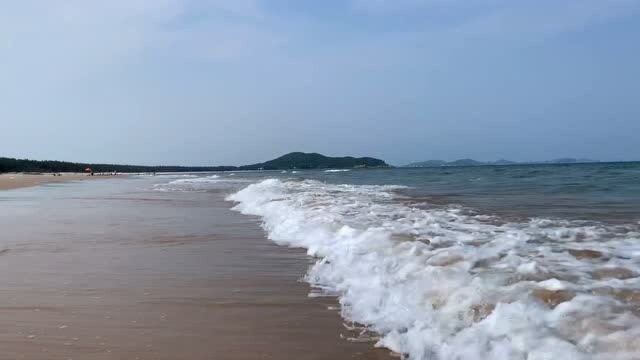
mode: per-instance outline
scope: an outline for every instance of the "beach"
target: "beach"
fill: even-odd
[[[25,174],[19,173],[17,174],[0,174],[0,190],[6,190],[24,187],[36,186],[51,183],[57,183],[69,181],[73,181],[93,179],[98,179],[103,177],[89,176],[89,174],[79,173],[61,173],[55,176],[51,173],[35,174]]]
[[[267,240],[255,217],[247,217],[232,211],[223,193],[177,193],[153,191],[154,180],[146,178],[124,178],[82,182],[66,182],[0,192],[0,226],[3,230],[0,260],[1,295],[0,300],[0,359],[376,359],[389,359],[387,350],[373,348],[373,342],[353,342],[346,339],[358,335],[345,328],[334,297],[309,297],[310,287],[301,280],[312,262],[303,250],[282,248]],[[68,180],[84,178],[80,175],[50,178]]]
[[[55,183],[0,192],[0,226],[3,230],[0,251],[0,330],[0,359],[390,359],[399,354],[410,360],[496,359],[637,360],[640,349],[637,339],[640,333],[640,163],[601,163],[564,166],[542,165],[417,169],[263,171],[165,174]]]

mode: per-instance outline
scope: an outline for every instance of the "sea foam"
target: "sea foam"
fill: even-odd
[[[206,183],[214,181],[220,178],[220,176],[216,174],[204,177],[192,177],[184,179],[180,179],[171,181],[170,184],[180,184],[201,183]]]
[[[243,213],[260,216],[268,237],[279,244],[306,248],[309,254],[318,258],[305,277],[308,282],[323,293],[338,296],[343,317],[379,334],[378,346],[384,346],[413,360],[476,359],[506,360],[581,359],[640,359],[640,280],[640,236],[637,227],[612,227],[599,224],[535,218],[521,223],[505,222],[487,215],[470,215],[461,208],[428,206],[413,207],[397,199],[392,186],[334,185],[312,180],[294,181],[269,179],[249,186],[226,198],[237,203],[234,209]]]
[[[220,175],[213,174],[213,175],[201,177],[193,176],[189,176],[184,178],[180,178],[171,181],[167,183],[160,183],[154,185],[154,190],[159,191],[167,192],[168,191],[205,191],[210,184],[217,182],[221,179]]]

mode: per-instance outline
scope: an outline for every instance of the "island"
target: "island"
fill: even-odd
[[[315,153],[293,152],[266,162],[238,167],[241,170],[256,170],[260,169],[267,170],[311,169],[332,169],[359,168],[381,168],[390,167],[382,160],[369,157],[363,157],[357,158],[349,156],[343,157],[330,157]]]

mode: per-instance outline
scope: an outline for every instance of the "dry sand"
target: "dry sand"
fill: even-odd
[[[55,183],[76,180],[83,180],[105,178],[102,176],[88,176],[87,174],[77,173],[63,173],[59,176],[55,176],[52,174],[33,174],[11,173],[9,174],[0,174],[0,190],[5,190],[39,185],[49,183]]]

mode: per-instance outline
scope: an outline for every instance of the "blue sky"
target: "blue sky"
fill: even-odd
[[[565,157],[586,157],[607,160],[640,160],[640,0],[521,1],[513,0],[346,0],[342,1],[246,0],[180,1],[161,0],[59,1],[4,1],[0,6],[0,96],[0,156],[99,162],[202,165],[255,163],[292,151],[313,151],[331,155],[363,155],[380,157],[394,164],[430,159],[452,160],[458,158],[532,160]]]

